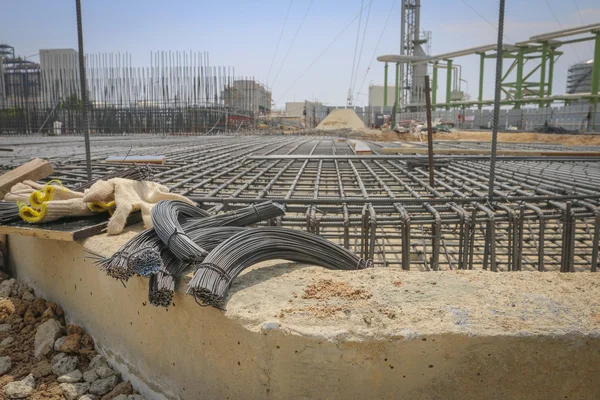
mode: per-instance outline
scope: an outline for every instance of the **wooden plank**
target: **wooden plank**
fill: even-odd
[[[105,161],[107,163],[132,163],[155,164],[164,164],[165,160],[166,160],[166,156],[162,155],[163,156],[128,156],[124,157],[118,156],[112,156],[108,157]]]
[[[546,151],[542,150],[538,151],[528,150],[497,150],[497,155],[506,156],[537,156],[560,157],[600,157],[600,152],[596,151]],[[490,155],[492,151],[485,149],[434,149],[434,153],[437,155]],[[416,148],[412,149],[404,148],[384,148],[380,151],[384,154],[427,154],[429,150]]]
[[[31,180],[35,181],[46,178],[54,173],[53,167],[48,161],[36,158],[18,167],[7,172],[0,176],[0,193],[3,200],[5,194],[17,183],[27,180]]]
[[[63,219],[45,224],[30,224],[24,221],[19,221],[0,226],[0,234],[26,236],[63,241],[78,241],[101,233],[106,228],[109,217],[109,213],[103,213],[91,217]],[[141,214],[138,212],[130,215],[126,224],[133,224],[141,221]]]
[[[370,147],[366,142],[358,140],[348,140],[348,141],[353,149],[355,154],[359,155],[372,154],[371,148]]]

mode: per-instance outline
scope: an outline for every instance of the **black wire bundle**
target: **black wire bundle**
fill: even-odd
[[[357,270],[372,267],[371,261],[360,258],[348,250],[321,237],[307,232],[278,227],[261,227],[241,232],[233,236],[212,250],[199,266],[189,284],[187,292],[207,305],[221,308],[233,280],[246,268],[260,262],[277,259],[281,259],[321,266],[329,269],[348,270]]]
[[[4,224],[15,221],[20,220],[19,209],[18,205],[14,202],[0,201],[0,224]]]
[[[151,275],[156,273],[163,267],[163,263],[160,253],[160,241],[153,227],[142,232],[124,244],[113,256],[95,261],[96,264],[110,276],[118,280],[126,281],[134,274],[145,276]],[[180,211],[180,217],[197,218],[204,218],[211,215],[206,211],[183,202],[188,207],[182,207]]]
[[[197,245],[191,237],[194,233],[207,227],[228,226],[247,226],[255,223],[284,215],[283,207],[270,201],[242,208],[234,211],[200,220],[186,222],[183,227],[179,224],[178,217],[182,205],[180,201],[166,200],[158,203],[152,211],[153,224],[157,234],[165,246],[179,259],[183,261],[201,260],[208,254],[207,250]]]
[[[256,205],[252,205],[233,211],[216,215],[210,215],[205,218],[191,218],[185,221],[180,227],[181,231],[175,235],[170,235],[176,230],[176,225],[172,220],[164,223],[170,223],[169,228],[161,230],[160,226],[163,222],[162,217],[154,227],[162,231],[171,233],[166,238],[164,243],[155,231],[153,237],[145,242],[143,249],[138,245],[134,246],[135,251],[131,258],[130,263],[137,265],[136,269],[143,269],[145,260],[154,260],[162,253],[162,249],[166,246],[176,258],[178,255],[183,257],[182,261],[202,261],[207,252],[191,253],[184,253],[191,248],[183,247],[176,247],[174,252],[175,243],[169,242],[169,238],[184,236],[193,243],[195,241],[189,237],[196,234],[202,230],[215,227],[232,226],[248,226],[269,219],[284,215],[284,211],[282,206],[271,201],[267,201]],[[170,209],[180,206],[176,204],[174,205],[168,205]],[[181,216],[183,208],[177,212]]]
[[[175,278],[181,275],[190,267],[195,263],[192,262],[182,261],[178,259],[167,249],[163,249],[161,255],[164,266],[158,273],[150,277],[149,292],[149,300],[152,305],[168,307],[171,304],[175,287]],[[194,243],[208,251],[212,250],[220,244],[234,235],[248,229],[241,227],[218,227],[199,230],[194,235],[190,236]]]

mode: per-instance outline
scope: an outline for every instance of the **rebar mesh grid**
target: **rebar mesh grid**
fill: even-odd
[[[373,155],[357,156],[347,140],[328,137],[266,136],[196,138],[162,149],[168,163],[157,167],[153,178],[179,193],[201,202],[204,208],[219,212],[271,199],[286,206],[286,216],[275,221],[279,225],[317,233],[349,249],[380,266],[419,270],[486,269],[497,271],[537,270],[542,271],[593,271],[597,270],[600,229],[600,159],[588,157],[498,157],[495,195],[493,203],[486,202],[489,165],[486,156],[456,156],[435,158],[435,185],[429,186],[429,170],[422,156],[392,156],[379,154],[381,147],[396,145],[369,142]],[[61,163],[55,177],[67,182],[81,182],[85,175],[84,165],[78,160]],[[499,148],[567,150],[571,147],[547,144],[500,144]],[[436,142],[434,148],[486,148],[484,143],[466,143]],[[104,175],[108,168],[119,168],[101,163],[98,156],[93,165],[95,174]],[[411,143],[417,148],[426,143]]]

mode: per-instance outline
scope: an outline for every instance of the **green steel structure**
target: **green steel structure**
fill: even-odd
[[[568,104],[569,102],[587,100],[592,104],[594,109],[591,126],[596,126],[596,121],[600,75],[600,23],[599,23],[533,36],[529,40],[510,45],[503,45],[502,54],[508,65],[501,77],[501,88],[506,97],[499,104],[519,108],[525,104],[536,104],[543,108],[557,101]],[[401,55],[387,55],[378,57],[378,61],[385,63],[385,80],[384,93],[387,93],[387,71],[389,62],[396,62],[396,104],[399,96],[398,71],[400,63],[411,63],[416,64],[425,62],[433,64],[431,93],[433,109],[440,108],[461,108],[476,107],[481,111],[484,106],[492,105],[494,100],[483,100],[484,72],[485,60],[497,58],[496,45],[487,45],[429,57],[420,57]],[[554,95],[553,90],[554,65],[562,54],[560,47],[564,45],[594,40],[594,57],[591,93]],[[480,58],[478,97],[474,101],[451,100],[451,91],[453,83],[452,69],[455,58],[477,54]],[[439,86],[438,68],[446,68],[446,90],[445,101],[438,103],[437,90]],[[406,109],[416,106],[423,106],[420,104],[400,105]]]

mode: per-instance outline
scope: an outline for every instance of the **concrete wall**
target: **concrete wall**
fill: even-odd
[[[77,243],[11,236],[9,240],[10,265],[18,279],[31,285],[41,295],[63,307],[69,319],[84,326],[111,360],[115,361],[123,375],[149,398],[194,399],[481,399],[501,398],[522,399],[597,399],[600,395],[597,374],[600,364],[600,336],[574,332],[557,335],[530,332],[474,335],[459,331],[452,333],[439,329],[440,334],[414,335],[415,316],[420,315],[436,326],[440,318],[428,316],[432,297],[421,297],[429,288],[438,289],[444,284],[440,278],[437,286],[420,280],[418,286],[384,291],[372,297],[383,303],[400,307],[394,316],[385,317],[387,324],[366,323],[366,315],[351,313],[362,322],[349,321],[351,326],[366,325],[370,331],[359,339],[345,338],[344,329],[339,328],[337,340],[310,330],[311,325],[330,324],[329,335],[335,330],[330,325],[346,321],[343,312],[330,319],[306,319],[292,331],[285,329],[285,320],[268,314],[272,298],[286,305],[294,292],[315,276],[342,278],[349,272],[324,272],[311,268],[306,271],[278,267],[252,271],[238,279],[227,313],[211,308],[198,306],[190,297],[178,292],[171,307],[167,309],[153,307],[147,303],[147,280],[132,278],[126,286],[107,277],[85,257],[84,247]],[[387,282],[390,288],[398,271],[384,270],[351,274],[356,283],[369,288],[372,282]],[[572,284],[588,290],[583,302],[592,299],[586,312],[597,313],[598,290],[579,280]],[[420,308],[409,320],[402,317],[414,303],[408,292],[421,299]],[[401,280],[432,279],[433,273],[406,273]],[[487,288],[491,303],[500,307],[506,301]],[[463,290],[455,288],[457,294],[470,292],[466,278]],[[264,311],[264,324],[251,314]],[[538,314],[537,300],[528,300],[526,306],[535,308]],[[555,326],[572,320],[561,315]],[[111,238],[111,249],[120,244]],[[446,304],[461,300],[445,298]],[[592,320],[587,316],[572,321]],[[364,303],[368,309],[374,308],[371,303]],[[477,307],[483,299],[472,302]],[[247,327],[250,319],[255,329]]]
[[[384,99],[384,85],[369,85],[368,104],[372,107],[383,107]],[[395,86],[388,84],[387,101],[387,106],[392,107],[395,102]]]

